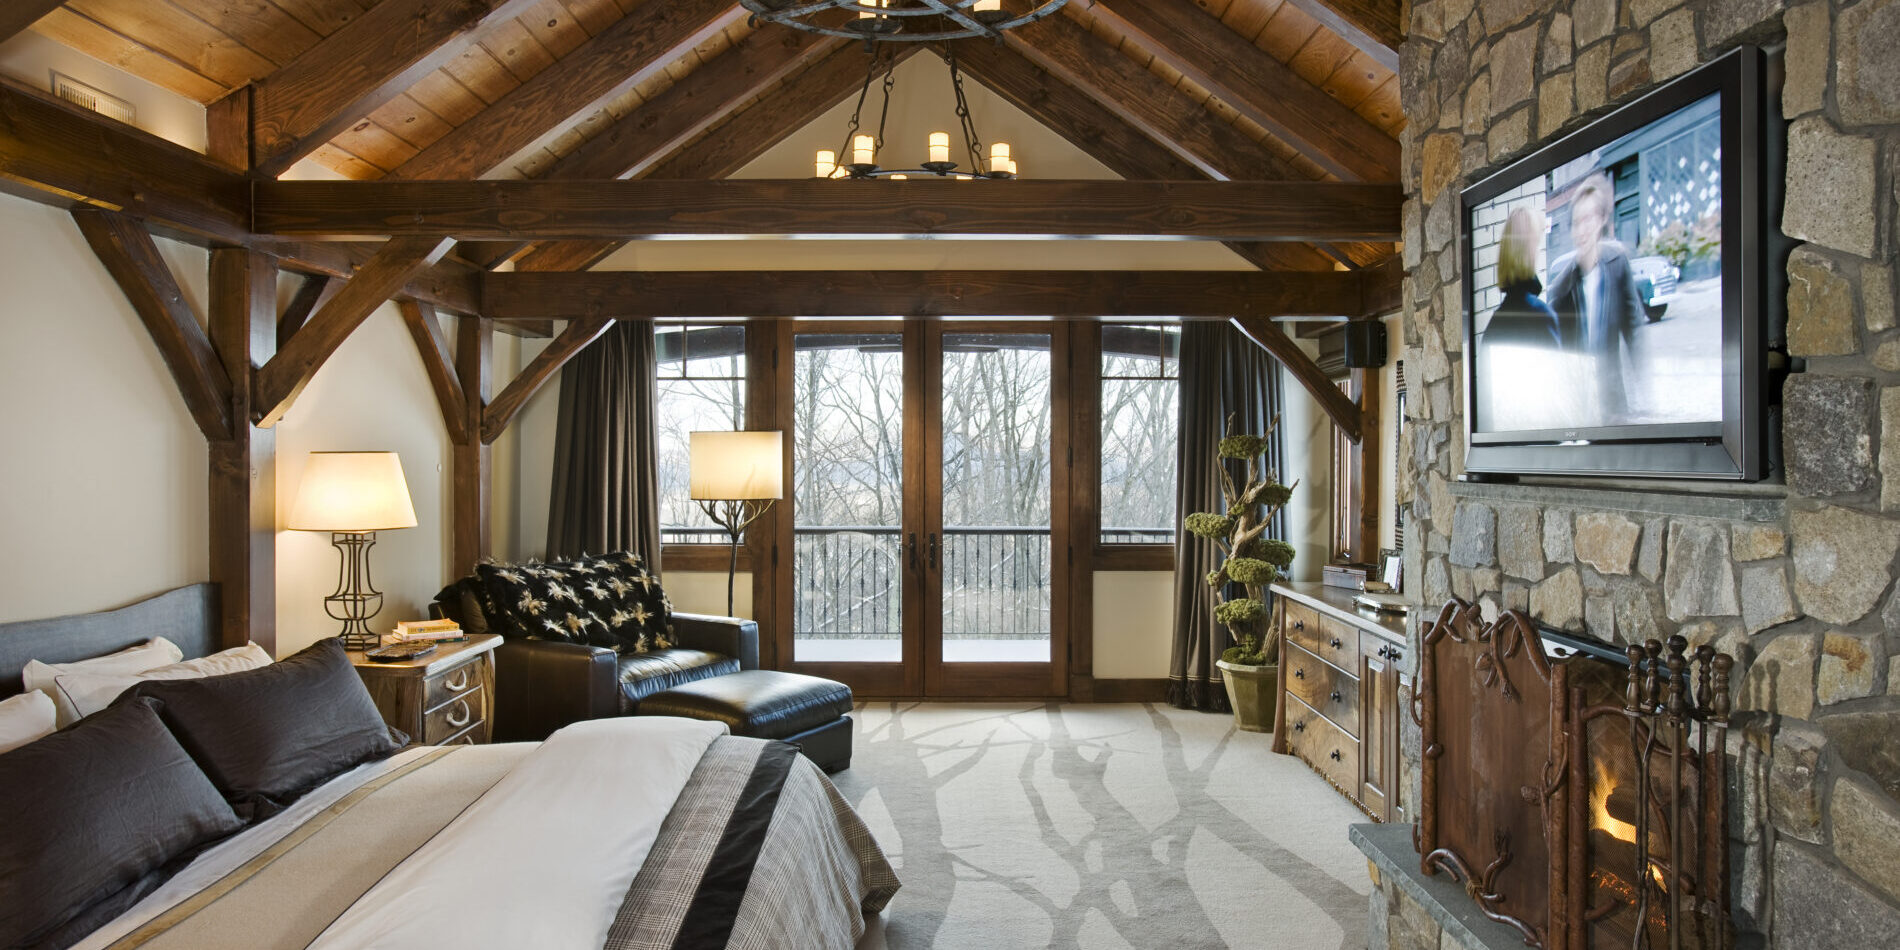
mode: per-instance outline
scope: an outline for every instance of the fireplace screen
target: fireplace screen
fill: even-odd
[[[1620,657],[1609,647],[1541,629],[1526,615],[1512,611],[1486,626],[1475,607],[1453,600],[1424,634],[1417,709],[1424,745],[1422,804],[1417,843],[1425,873],[1451,873],[1487,916],[1517,928],[1529,946],[1556,950],[1725,950],[1729,945],[1724,741],[1729,707],[1730,658],[1704,645],[1691,652],[1681,637],[1629,647]]]

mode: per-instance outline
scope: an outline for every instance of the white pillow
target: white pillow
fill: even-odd
[[[49,664],[37,660],[29,661],[21,672],[26,691],[42,691],[55,703],[58,715],[58,726],[62,728],[80,718],[80,714],[57,694],[55,679],[63,673],[132,674],[180,662],[183,658],[182,650],[164,637],[156,637],[144,644],[99,657],[67,663]]]
[[[30,690],[22,694],[0,701],[0,754],[27,744],[56,731],[56,710],[53,701],[40,691]]]
[[[65,673],[56,678],[58,699],[63,704],[68,704],[83,718],[104,709],[124,691],[143,681],[193,679],[257,669],[273,662],[271,655],[255,643],[248,643],[243,647],[230,649],[205,657],[129,674],[81,672]]]

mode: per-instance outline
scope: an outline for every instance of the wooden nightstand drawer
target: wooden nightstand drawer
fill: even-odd
[[[1359,663],[1361,631],[1344,622],[1329,616],[1322,616],[1319,621],[1319,631],[1310,650],[1322,659],[1343,670],[1356,671]]]
[[[425,714],[422,741],[427,744],[438,744],[466,730],[471,726],[485,721],[485,709],[486,693],[478,686],[473,689],[455,696]]]
[[[1288,696],[1285,714],[1291,750],[1324,776],[1336,787],[1350,796],[1359,789],[1359,743],[1298,699]]]
[[[1302,646],[1311,651],[1316,651],[1320,630],[1317,612],[1311,608],[1288,599],[1283,598],[1281,602],[1284,606],[1283,633],[1286,639]]]
[[[471,656],[470,660],[443,672],[426,677],[424,685],[424,708],[433,709],[461,695],[480,689],[483,684],[484,665],[482,656]]]
[[[1283,656],[1283,663],[1289,664],[1286,675],[1287,691],[1327,718],[1344,732],[1356,738],[1359,734],[1359,683],[1356,678],[1328,664],[1296,645],[1289,645]]]
[[[493,651],[502,638],[492,635],[475,635],[466,641],[440,644],[435,652],[412,661],[391,663],[372,662],[359,653],[351,653],[352,661],[386,722],[410,737],[413,742],[425,744],[486,743],[492,730]]]

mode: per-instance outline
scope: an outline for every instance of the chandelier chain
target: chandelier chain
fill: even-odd
[[[961,124],[964,139],[971,163],[971,168],[976,172],[980,173],[984,170],[981,159],[982,145],[975,128],[971,112],[966,98],[962,75],[958,67],[954,51],[946,49],[946,60],[952,81],[955,99],[955,113]]]

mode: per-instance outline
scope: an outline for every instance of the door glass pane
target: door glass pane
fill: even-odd
[[[947,662],[1048,662],[1050,655],[1051,368],[1050,336],[1043,334],[951,334],[944,334],[942,405],[943,500],[942,505],[943,659]]]
[[[899,334],[817,334],[795,334],[793,399],[794,609],[794,659],[798,662],[898,662],[902,660],[903,586],[900,538],[903,512],[903,337]]]

